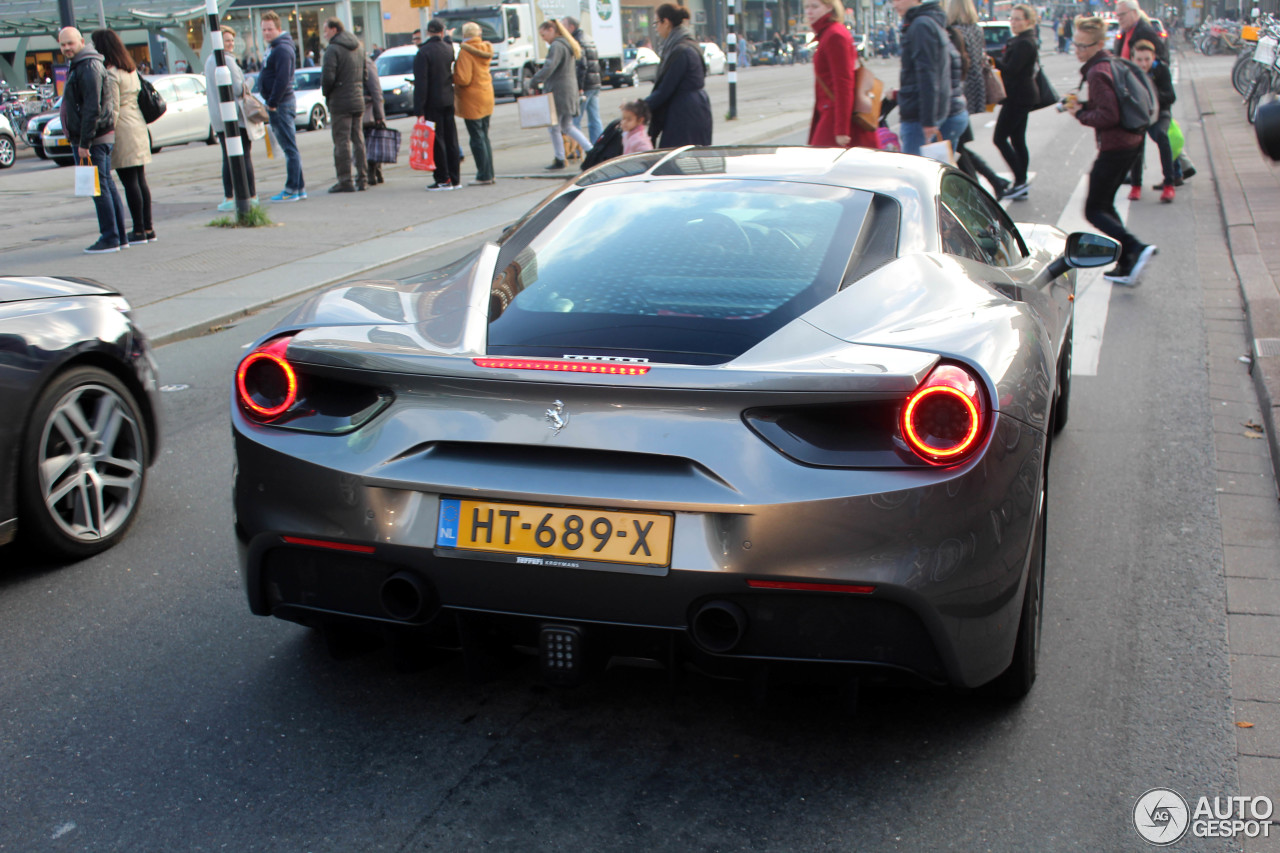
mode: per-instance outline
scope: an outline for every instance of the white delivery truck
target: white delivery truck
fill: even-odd
[[[481,28],[481,37],[493,45],[495,53],[490,65],[495,97],[521,96],[528,93],[529,81],[545,59],[547,46],[538,33],[538,26],[548,18],[574,17],[595,42],[601,66],[602,79],[607,80],[622,69],[622,26],[618,0],[527,0],[496,5],[472,5],[440,10],[434,16],[443,20],[453,39],[460,42],[462,24],[474,20]]]

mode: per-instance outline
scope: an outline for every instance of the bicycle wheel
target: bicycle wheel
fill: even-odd
[[[1266,72],[1257,76],[1254,81],[1246,98],[1246,105],[1247,117],[1250,124],[1254,123],[1257,109],[1264,94],[1271,89],[1271,80],[1272,72],[1268,69]]]
[[[1247,51],[1238,58],[1232,70],[1232,83],[1237,92],[1243,97],[1248,95],[1254,81],[1263,70],[1262,64],[1254,61],[1252,57],[1252,51]]]

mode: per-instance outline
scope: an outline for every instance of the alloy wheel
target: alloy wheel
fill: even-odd
[[[142,492],[145,463],[142,429],[132,407],[113,389],[96,382],[73,387],[57,402],[44,423],[38,447],[39,490],[48,516],[67,537],[87,544],[109,538],[129,522]]]

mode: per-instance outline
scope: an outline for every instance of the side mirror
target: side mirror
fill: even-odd
[[[1068,236],[1064,256],[1054,260],[1048,268],[1049,280],[1055,279],[1064,274],[1071,268],[1093,268],[1110,265],[1118,260],[1121,249],[1120,245],[1112,239],[1098,234],[1087,232],[1073,232]]]

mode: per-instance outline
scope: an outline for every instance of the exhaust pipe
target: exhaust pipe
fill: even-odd
[[[692,621],[692,634],[694,639],[700,646],[713,653],[727,653],[737,646],[745,635],[748,624],[746,613],[736,604],[726,601],[714,601],[703,604],[697,611]]]
[[[386,613],[393,618],[402,621],[412,621],[423,615],[427,610],[434,597],[432,590],[424,580],[414,573],[405,571],[395,573],[384,581],[379,592],[381,605]]]

